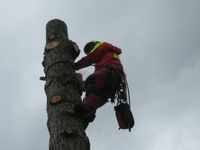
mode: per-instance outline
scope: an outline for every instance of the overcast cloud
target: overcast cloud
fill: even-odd
[[[39,81],[39,77],[43,75],[43,69],[41,64],[43,57],[43,50],[45,43],[45,25],[49,20],[57,18],[65,21],[68,26],[69,38],[77,42],[82,50],[85,43],[91,40],[97,40],[110,42],[124,50],[121,58],[125,68],[129,83],[132,103],[132,110],[136,121],[136,125],[131,132],[118,130],[118,126],[115,117],[112,104],[108,104],[97,111],[97,119],[87,128],[87,134],[90,140],[92,150],[195,150],[200,150],[200,144],[200,33],[200,0],[103,0],[99,1],[95,0],[86,0],[82,1],[74,0],[42,0],[36,0],[32,1],[22,0],[15,1],[7,0],[6,1],[0,0],[0,42],[0,63],[1,67],[0,80],[0,150],[41,150],[48,149],[48,143],[49,137],[46,125],[47,118],[46,111],[46,97],[43,87],[44,83]],[[79,70],[85,77],[93,71],[93,68]],[[79,59],[85,54],[82,51]]]

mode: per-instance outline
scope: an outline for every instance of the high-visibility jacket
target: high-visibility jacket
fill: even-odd
[[[76,69],[78,70],[82,68],[84,68],[88,66],[93,65],[95,66],[95,71],[99,71],[98,70],[107,66],[115,67],[119,68],[123,70],[123,67],[120,61],[119,55],[122,53],[121,49],[114,46],[109,43],[105,42],[101,42],[103,43],[98,43],[91,51],[89,54],[81,59],[76,63],[75,64]]]

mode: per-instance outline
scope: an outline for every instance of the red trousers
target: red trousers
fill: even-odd
[[[94,108],[95,109],[96,109],[102,106],[106,103],[108,98],[110,98],[111,95],[113,95],[119,86],[120,82],[120,77],[118,77],[118,74],[113,74],[115,73],[110,74],[109,70],[107,68],[103,68],[96,71],[86,79],[86,91],[85,104]],[[88,91],[87,86],[91,87],[90,88]]]

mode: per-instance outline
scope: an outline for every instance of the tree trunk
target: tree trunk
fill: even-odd
[[[45,90],[47,98],[47,109],[48,119],[47,124],[50,136],[49,146],[49,150],[90,150],[90,145],[89,140],[85,133],[84,120],[75,113],[74,110],[75,105],[81,102],[81,97],[82,91],[80,82],[78,76],[73,68],[73,62],[77,55],[77,48],[74,42],[68,39],[67,27],[65,23],[60,20],[56,19],[48,22],[46,26],[46,45],[44,53],[43,67],[44,67],[45,76],[40,79],[46,81],[45,86]]]

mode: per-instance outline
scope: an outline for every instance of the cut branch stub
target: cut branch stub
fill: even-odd
[[[45,85],[45,88],[49,87],[52,81],[52,78],[47,78]]]
[[[60,45],[60,40],[57,40],[49,42],[46,43],[46,47],[44,47],[48,50],[50,50],[54,48],[58,47],[59,43]]]
[[[64,136],[67,137],[72,136],[73,132],[71,128],[65,128],[64,131]]]
[[[62,97],[60,96],[53,96],[52,99],[51,103],[52,102],[54,104],[59,103],[57,102],[61,101]]]

